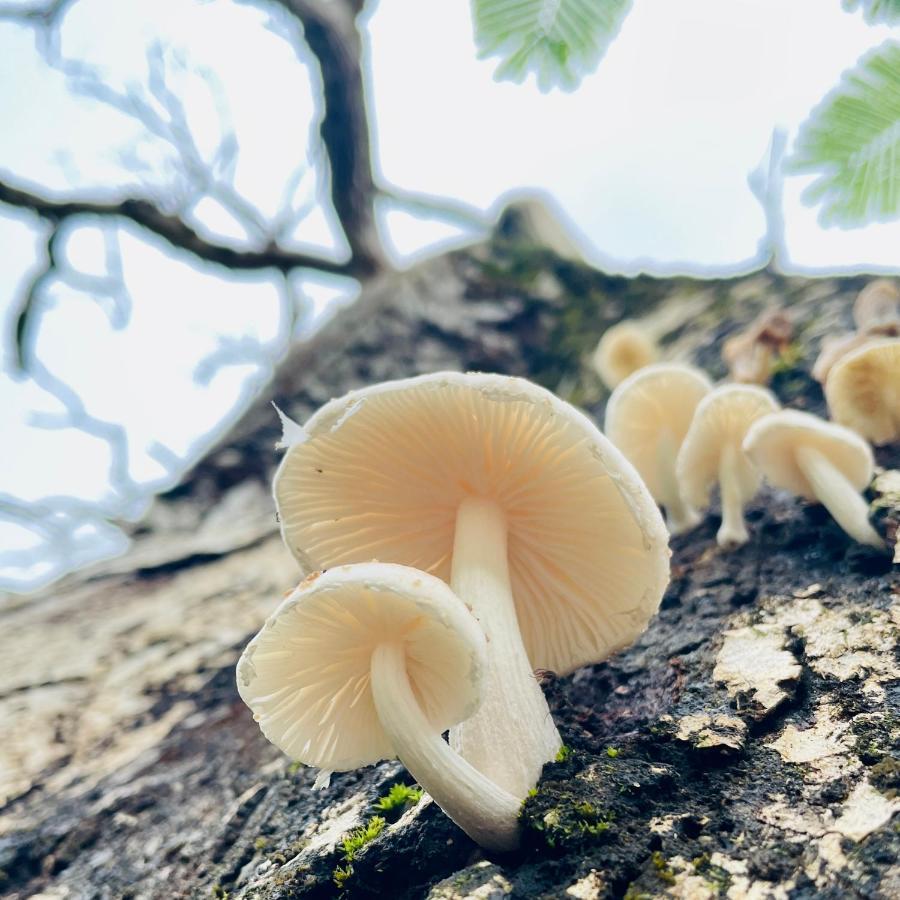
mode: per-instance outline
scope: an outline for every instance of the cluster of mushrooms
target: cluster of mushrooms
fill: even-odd
[[[842,529],[858,542],[878,548],[885,544],[868,521],[868,506],[861,494],[873,477],[873,456],[869,441],[879,445],[900,439],[900,292],[890,281],[875,280],[859,294],[853,312],[858,331],[826,341],[812,374],[823,383],[832,423],[806,412],[782,409],[772,393],[764,387],[779,357],[790,345],[793,327],[785,311],[767,311],[744,332],[725,342],[722,353],[733,381],[714,387],[704,372],[687,364],[657,362],[659,351],[652,333],[635,322],[624,322],[607,330],[592,359],[599,375],[612,391],[606,408],[605,433],[638,470],[654,498],[665,508],[670,533],[679,535],[700,522],[699,510],[709,507],[712,487],[718,483],[722,512],[717,544],[731,550],[749,540],[742,510],[758,490],[763,476],[772,484],[825,506]]]
[[[448,816],[483,847],[505,852],[518,846],[520,806],[562,744],[534,671],[542,668],[563,675],[606,658],[635,640],[658,608],[669,578],[669,534],[656,503],[664,506],[673,532],[692,525],[718,479],[724,513],[718,542],[731,547],[747,539],[742,510],[764,474],[774,483],[820,500],[855,539],[881,546],[859,492],[871,477],[872,455],[866,440],[851,431],[797,411],[782,411],[768,390],[738,383],[714,388],[703,372],[685,365],[657,363],[654,342],[634,324],[610,329],[597,352],[604,378],[617,383],[607,407],[605,436],[577,409],[525,379],[491,374],[445,372],[380,384],[330,401],[303,426],[284,419],[286,453],[275,477],[274,492],[284,540],[308,576],[284,600],[243,652],[237,668],[238,689],[267,738],[293,759],[321,769],[324,776],[397,757]],[[875,363],[858,364],[848,380],[865,394]],[[895,372],[887,404],[896,430],[899,421]],[[833,363],[828,385],[845,363]],[[899,341],[891,341],[895,367]],[[862,348],[846,353],[848,365]]]

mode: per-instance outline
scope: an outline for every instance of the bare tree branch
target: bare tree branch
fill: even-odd
[[[0,170],[0,203],[29,210],[54,225],[77,216],[92,216],[102,218],[120,218],[131,221],[168,242],[174,248],[186,251],[201,260],[236,270],[245,271],[271,268],[285,273],[304,268],[354,277],[364,275],[367,267],[358,260],[336,261],[271,245],[260,250],[236,248],[215,242],[201,235],[178,216],[165,213],[152,201],[139,198],[110,199],[106,200],[58,199],[42,194],[36,186],[21,183],[18,187],[7,174]]]
[[[288,11],[302,26],[305,42],[318,64],[322,82],[323,112],[319,130],[330,174],[330,194],[332,203],[351,250],[351,255],[360,267],[358,274],[373,274],[387,266],[375,222],[374,202],[378,193],[372,169],[370,130],[366,109],[361,40],[355,21],[364,4],[361,0],[334,0],[328,3],[317,0],[269,0]],[[259,5],[258,0],[239,0],[244,3]],[[298,41],[297,51],[300,58],[304,56]]]

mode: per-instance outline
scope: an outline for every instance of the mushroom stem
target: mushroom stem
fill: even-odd
[[[665,510],[667,528],[672,535],[683,533],[699,523],[700,517],[696,510],[682,499],[676,468],[677,449],[670,433],[667,432],[660,437],[657,447],[657,463],[660,488],[660,501]]]
[[[818,500],[822,503],[845,532],[860,543],[879,548],[884,548],[884,542],[868,521],[868,506],[862,496],[853,487],[840,471],[821,453],[812,447],[803,446],[796,449],[797,464],[805,476]]]
[[[474,715],[450,730],[451,745],[478,770],[514,796],[523,799],[538,781],[544,764],[554,759],[562,743],[542,691],[535,677],[522,640],[510,583],[507,549],[507,521],[503,510],[493,500],[470,496],[460,504],[457,514],[451,576],[451,588],[467,604],[481,624],[488,640],[488,665],[484,701]]]
[[[738,472],[738,452],[733,444],[729,443],[723,448],[719,465],[719,479],[722,516],[722,522],[717,534],[717,542],[720,547],[732,548],[745,544],[749,538],[744,519],[743,508],[743,501]]]
[[[515,849],[519,841],[517,821],[522,802],[496,785],[451,749],[424,714],[412,690],[406,670],[406,652],[399,643],[381,643],[374,649],[371,660],[371,686],[374,703],[384,731],[390,738],[397,756],[417,781],[432,797],[445,814],[482,847],[503,851]]]

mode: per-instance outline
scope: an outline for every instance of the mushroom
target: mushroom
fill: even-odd
[[[289,449],[277,473],[274,488],[284,539],[300,562],[319,568],[371,559],[411,565],[442,578],[474,612],[490,641],[485,701],[476,714],[451,730],[451,744],[484,775],[521,800],[536,783],[544,763],[554,758],[561,742],[533,669],[540,668],[567,674],[580,666],[600,660],[634,640],[656,610],[668,580],[667,536],[659,513],[634,469],[585,416],[544,389],[522,379],[488,374],[438,373],[377,385],[329,402],[304,425],[305,439]]]
[[[729,370],[731,378],[738,383],[766,384],[771,377],[775,356],[783,352],[788,347],[793,335],[793,324],[789,316],[782,310],[773,309],[765,311],[744,331],[726,340],[723,345],[721,355]]]
[[[757,492],[762,477],[743,452],[742,443],[751,424],[760,417],[779,409],[779,404],[768,390],[752,385],[722,385],[700,400],[677,458],[677,479],[686,500],[697,508],[705,508],[709,503],[710,488],[717,480],[720,488],[722,522],[717,534],[717,543],[724,548],[733,548],[746,543],[749,538],[743,516],[743,507]]]
[[[821,351],[812,368],[811,373],[814,379],[824,385],[827,381],[834,366],[845,356],[852,351],[868,344],[872,339],[870,335],[863,333],[853,332],[825,337],[823,341]]]
[[[637,370],[655,362],[659,355],[657,344],[646,328],[631,320],[625,320],[607,329],[601,338],[592,358],[593,366],[607,387],[612,390],[623,380]]]
[[[676,473],[676,458],[699,402],[713,387],[705,373],[694,367],[675,363],[647,366],[627,378],[613,391],[606,408],[605,433],[638,471],[655,499],[665,507],[668,527],[672,534],[678,534],[697,524],[699,517],[696,511],[684,502]]]
[[[868,284],[859,294],[853,307],[853,317],[859,331],[870,334],[886,334],[896,336],[900,327],[900,292],[895,283],[886,279],[876,279]]]
[[[518,843],[517,819],[521,802],[473,768],[445,743],[441,732],[471,715],[481,701],[487,649],[484,635],[471,613],[442,581],[415,569],[389,564],[371,563],[338,567],[304,581],[281,604],[244,651],[237,666],[238,690],[266,737],[294,760],[331,771],[347,771],[396,756],[452,820],[480,845],[497,850],[512,850]]]
[[[870,482],[873,472],[873,460],[870,446],[856,433],[839,425],[827,422],[812,414],[793,410],[784,410],[763,416],[750,427],[743,445],[744,451],[772,484],[824,505],[843,530],[858,542],[876,547],[883,547],[883,541],[868,522],[868,506],[860,493]]]
[[[877,445],[883,445],[900,437],[900,338],[888,339],[871,339],[862,346],[840,358],[832,368],[825,385],[825,393],[831,415],[834,420],[851,428]]]

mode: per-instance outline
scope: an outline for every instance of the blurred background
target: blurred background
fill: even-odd
[[[0,257],[2,466],[0,470],[0,586],[10,591],[31,591],[75,567],[119,551],[128,543],[119,525],[139,519],[155,493],[171,486],[253,399],[293,342],[302,340],[380,273],[485,235],[511,192],[538,191],[559,212],[585,259],[611,273],[722,276],[770,266],[785,273],[896,272],[900,269],[900,2],[889,0],[607,0],[428,2],[404,0],[45,0],[41,3],[0,1]]]

